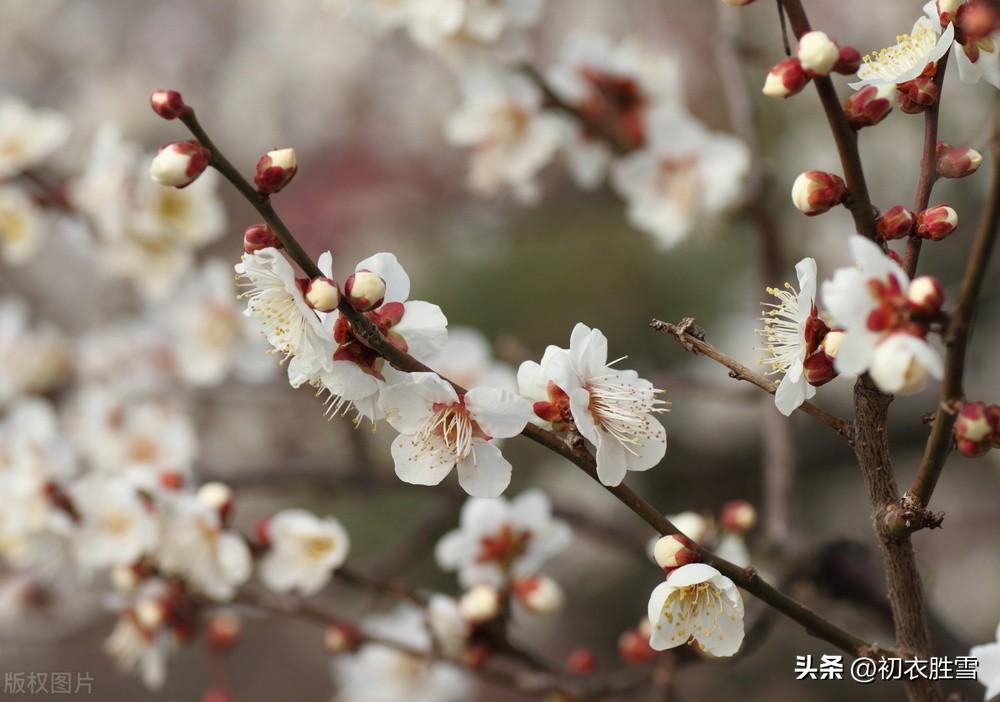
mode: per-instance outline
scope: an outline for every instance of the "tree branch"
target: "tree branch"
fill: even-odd
[[[827,641],[851,655],[869,654],[877,648],[841,629],[797,601],[782,593],[761,579],[753,568],[744,569],[699,548],[702,558],[747,591],[802,625],[811,633]],[[288,254],[307,275],[316,276],[321,274],[316,265],[299,244],[264,196],[259,195],[223,155],[202,128],[192,110],[180,118],[199,141],[212,152],[211,165],[236,187],[276,233]],[[407,372],[433,372],[430,368],[392,345],[367,317],[352,308],[344,295],[338,309],[351,324],[356,337],[398,369]],[[552,432],[528,423],[522,435],[550,449],[567,459],[599,483],[595,459],[579,441],[569,442]],[[627,486],[623,484],[604,488],[661,534],[680,534],[679,530],[658,511]],[[464,388],[452,383],[458,392],[465,392]]]
[[[666,333],[674,337],[682,347],[692,353],[703,355],[730,369],[730,377],[739,380],[744,380],[772,395],[776,392],[778,386],[764,376],[755,373],[745,366],[717,349],[705,340],[699,330],[693,328],[693,319],[685,317],[680,326],[654,319],[651,323],[652,328]],[[804,402],[798,410],[815,418],[832,429],[844,438],[851,439],[851,427],[849,422],[830,414],[809,402]]]

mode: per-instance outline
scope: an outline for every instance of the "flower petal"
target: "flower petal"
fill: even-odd
[[[473,445],[473,453],[458,463],[458,471],[459,483],[466,492],[475,497],[498,497],[506,488],[510,482],[512,470],[511,464],[503,457],[499,448],[491,443],[476,440]]]
[[[492,438],[507,438],[515,436],[523,430],[532,414],[531,405],[523,398],[508,391],[489,387],[478,387],[471,390],[466,394],[464,400],[466,407],[480,427]]]

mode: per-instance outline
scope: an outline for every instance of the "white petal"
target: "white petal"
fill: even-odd
[[[396,475],[403,481],[411,484],[422,485],[437,485],[450,473],[454,462],[440,459],[441,452],[426,452],[423,441],[416,441],[413,436],[406,434],[401,434],[391,443],[391,452],[394,462]]]
[[[465,405],[475,420],[485,432],[493,438],[507,438],[515,436],[523,430],[531,415],[531,406],[527,400],[506,390],[485,387],[471,389],[465,396]]]
[[[577,428],[581,435],[596,445],[598,441],[597,428],[593,418],[589,410],[590,398],[589,392],[583,388],[577,388],[570,393],[570,407],[573,418]]]
[[[493,444],[476,440],[473,445],[473,454],[458,462],[458,471],[459,483],[466,492],[475,497],[497,497],[509,486],[512,470],[511,464],[502,456],[501,450]]]
[[[613,437],[602,430],[597,429],[598,435],[596,459],[598,477],[603,485],[612,487],[621,484],[627,472],[626,452],[623,446]]]
[[[407,345],[407,352],[419,360],[428,360],[445,346],[447,339],[447,320],[439,306],[423,301],[411,301],[404,304],[404,313],[400,321],[392,328],[393,332],[402,336]]]
[[[645,471],[659,464],[665,454],[667,446],[666,430],[660,422],[651,415],[647,415],[644,419],[646,426],[645,433],[650,435],[646,438],[642,439],[640,444],[630,446],[631,451],[626,451],[626,462],[628,471]]]
[[[573,366],[576,371],[581,377],[588,378],[603,373],[607,362],[607,339],[600,330],[590,328],[582,323],[578,323],[571,332],[570,353]]]
[[[806,398],[806,389],[810,386],[803,375],[800,374],[798,380],[793,380],[791,374],[786,374],[782,379],[777,388],[775,395],[774,403],[779,412],[785,416],[790,416],[792,412],[804,403]]]

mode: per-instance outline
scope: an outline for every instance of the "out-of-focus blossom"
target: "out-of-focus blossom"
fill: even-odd
[[[489,341],[482,333],[472,327],[452,327],[449,331],[447,341],[441,350],[428,361],[428,365],[443,376],[463,387],[487,386],[517,392],[518,388],[513,368],[495,358]]]
[[[450,597],[439,594],[433,594],[428,602],[426,614],[428,626],[436,644],[448,655],[455,657],[460,657],[465,653],[472,630],[469,622],[464,619],[460,613],[457,601]]]
[[[77,561],[85,567],[93,569],[108,568],[117,565],[129,565],[151,550],[158,541],[159,527],[150,507],[139,495],[135,488],[126,481],[111,477],[95,475],[75,483],[69,490],[79,516],[73,534],[73,538]]]
[[[456,467],[460,485],[471,495],[478,497],[495,497],[501,494],[510,482],[511,466],[492,440],[513,437],[522,431],[532,412],[527,401],[510,391],[487,387],[473,388],[460,397],[451,385],[434,373],[411,373],[399,382],[388,385],[383,389],[380,401],[387,420],[400,434],[393,442],[391,448],[397,476],[406,482],[423,485],[437,485]]]
[[[537,575],[540,567],[567,547],[572,537],[568,524],[552,517],[551,505],[545,494],[538,490],[528,490],[509,501],[503,498],[491,499],[472,498],[467,501],[461,511],[460,528],[447,534],[438,542],[435,553],[439,566],[444,569],[457,571],[460,584],[465,587],[483,584],[499,588],[505,586],[511,578],[521,579]]]
[[[115,627],[104,645],[104,650],[115,662],[122,672],[138,675],[145,686],[151,689],[160,689],[165,682],[167,659],[178,649],[178,641],[173,631],[167,626],[164,605],[168,587],[162,580],[152,580],[145,583],[133,599],[132,603],[121,612]]]
[[[612,184],[627,203],[627,216],[632,225],[651,234],[656,244],[665,249],[674,246],[685,238],[701,223],[737,204],[743,192],[744,182],[749,166],[749,152],[743,142],[729,135],[709,131],[693,117],[674,109],[660,109],[650,117],[650,133],[648,145],[616,163],[612,172]]]
[[[469,63],[508,62],[525,55],[527,47],[523,34],[524,30],[536,24],[541,17],[545,0],[500,0],[485,2],[481,0],[418,0],[410,3],[407,24],[411,37],[417,44],[438,54],[454,67]]]
[[[628,39],[616,46],[605,36],[588,33],[575,33],[565,41],[558,64],[549,71],[548,79],[552,87],[563,100],[634,148],[645,146],[650,136],[650,112],[661,105],[677,107],[682,95],[678,67],[673,59]],[[565,150],[572,176],[580,187],[592,189],[602,182],[613,156],[611,149],[590,129],[574,122],[567,125]]]
[[[38,252],[45,239],[47,222],[44,214],[28,195],[18,188],[8,187],[0,187],[0,257],[5,262],[12,265],[18,265],[26,263]]]
[[[834,365],[839,373],[854,377],[868,371],[883,392],[906,394],[917,392],[924,387],[928,375],[938,378],[942,377],[943,367],[939,354],[926,340],[927,326],[912,315],[907,296],[911,282],[901,267],[872,242],[859,236],[850,238],[850,248],[858,266],[836,270],[833,280],[824,282],[821,290],[824,306],[844,332],[837,351]]]
[[[0,178],[6,178],[38,164],[48,158],[66,142],[70,131],[70,122],[64,115],[49,110],[35,110],[23,103],[11,98],[0,98]]]
[[[462,76],[463,103],[445,122],[445,136],[452,143],[473,148],[469,170],[469,183],[474,190],[486,195],[494,195],[503,187],[509,187],[517,199],[526,202],[534,202],[540,197],[535,177],[553,158],[562,139],[559,118],[542,110],[542,96],[540,90],[523,75],[476,69]]]
[[[743,618],[744,612],[742,599],[735,584],[712,567],[704,564],[695,563],[682,566],[671,572],[666,581],[655,588],[649,600],[648,617],[652,627],[649,645],[656,650],[674,648],[691,641],[713,656],[732,656],[740,649],[744,636]]]
[[[303,509],[289,509],[278,513],[266,521],[267,553],[259,565],[261,578],[267,587],[280,592],[295,591],[303,595],[311,595],[323,588],[329,580],[332,572],[344,562],[349,550],[349,536],[339,521],[331,517],[321,519]]]
[[[21,301],[11,298],[0,298],[0,367],[4,368],[0,376],[0,407],[21,395],[46,392],[59,386],[67,380],[73,369],[67,340],[52,326],[46,323],[30,325],[28,308]]]
[[[373,643],[365,643],[355,654],[338,656],[333,661],[333,674],[337,688],[335,700],[339,702],[396,702],[403,699],[414,702],[463,702],[473,698],[473,686],[468,676],[452,665],[435,662],[424,656],[417,658],[388,647]],[[367,617],[363,623],[364,630],[406,645],[416,650],[431,652],[432,644],[421,610],[408,605],[401,605],[388,613]]]

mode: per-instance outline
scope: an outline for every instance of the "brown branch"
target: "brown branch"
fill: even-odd
[[[924,508],[928,505],[952,445],[952,431],[956,416],[964,399],[963,378],[965,361],[975,306],[981,289],[1000,225],[1000,148],[994,146],[990,181],[983,210],[961,284],[958,301],[944,338],[947,347],[944,376],[939,402],[918,472],[907,494],[920,507]],[[1000,135],[1000,102],[995,113],[995,129]]]
[[[745,569],[717,557],[710,552],[699,549],[702,558],[745,590],[804,626],[806,630],[852,655],[873,650],[871,645],[834,625],[799,602],[789,597],[761,579],[754,569]],[[271,206],[269,200],[258,193],[229,162],[200,126],[192,110],[181,119],[199,141],[212,152],[211,165],[236,187],[277,234],[289,256],[310,276],[321,275],[318,269]],[[351,324],[355,337],[398,369],[407,372],[434,372],[429,367],[393,346],[367,317],[352,308],[345,297],[341,301],[339,310]],[[567,459],[599,483],[595,458],[579,441],[568,441],[554,433],[529,424],[521,434]],[[679,534],[679,530],[658,511],[627,486],[623,484],[604,488],[661,534]],[[465,389],[452,382],[457,392],[464,393]]]
[[[857,233],[875,240],[875,223],[876,211],[871,202],[857,145],[857,132],[848,124],[831,78],[824,76],[813,79],[837,147],[849,195],[848,201],[844,204],[851,211]],[[800,0],[780,0],[797,39],[812,29]]]
[[[703,355],[730,369],[730,377],[739,380],[744,380],[773,395],[777,389],[777,385],[765,377],[755,373],[739,362],[723,353],[707,342],[697,329],[692,329],[694,319],[686,318],[679,326],[655,319],[650,323],[654,329],[668,334],[675,338],[682,347],[692,353]],[[798,410],[815,418],[845,438],[851,440],[851,427],[848,422],[825,411],[809,402],[804,402]]]
[[[949,52],[938,61],[934,82],[939,90],[939,96],[933,105],[926,109],[924,113],[925,121],[924,138],[919,177],[913,212],[918,213],[928,207],[932,189],[938,178],[937,165],[937,149],[940,103],[940,91],[942,90]],[[904,268],[908,276],[912,278],[916,272],[923,239],[915,235],[911,235],[907,242],[904,258]]]

